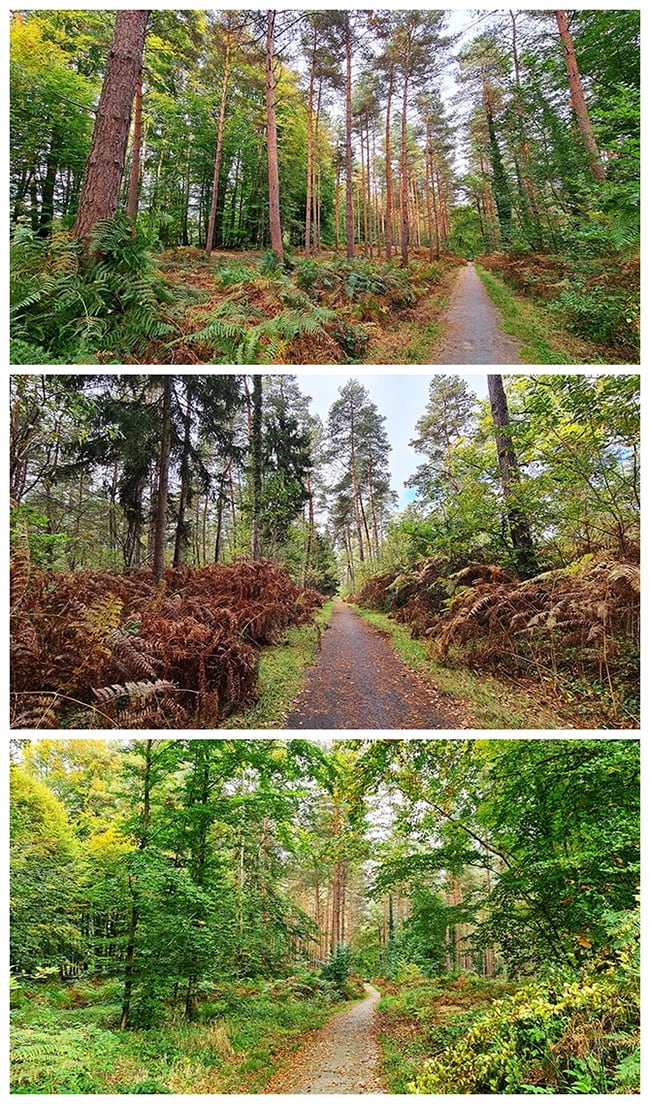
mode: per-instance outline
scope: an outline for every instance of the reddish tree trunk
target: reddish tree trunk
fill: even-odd
[[[589,160],[592,176],[598,181],[604,181],[606,176],[599,149],[595,139],[584,95],[573,42],[569,29],[566,11],[562,10],[556,10],[555,15],[562,43],[565,62],[568,76],[571,102]]]
[[[283,262],[283,246],[280,216],[279,193],[279,179],[275,98],[274,57],[274,37],[275,11],[267,11],[266,78],[265,82],[266,94],[268,176],[270,237],[272,249],[279,261]]]
[[[141,69],[137,80],[135,96],[133,137],[128,197],[127,202],[127,215],[134,224],[137,216],[140,175],[142,136],[142,106],[143,84],[142,71]]]
[[[149,12],[145,10],[118,11],[107,67],[97,111],[90,153],[88,157],[75,228],[76,234],[88,252],[91,235],[98,221],[114,217],[117,210],[124,168],[134,96],[142,62],[145,35]]]
[[[218,195],[218,188],[222,154],[225,117],[230,71],[230,63],[232,43],[230,29],[228,27],[227,34],[226,48],[217,135],[217,141],[210,212],[206,237],[206,254],[210,257],[213,245]]]

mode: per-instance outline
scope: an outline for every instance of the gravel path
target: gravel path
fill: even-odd
[[[379,1076],[379,1053],[374,1031],[374,1008],[381,996],[372,986],[364,985],[368,996],[349,1010],[336,1015],[322,1028],[315,1032],[272,1078],[263,1091],[267,1094],[333,1094],[384,1093]]]
[[[503,332],[499,313],[489,297],[472,264],[469,264],[460,271],[451,293],[448,307],[445,313],[447,328],[446,340],[437,362],[443,364],[515,364],[522,363],[518,355],[517,341]]]
[[[443,705],[438,692],[398,658],[383,634],[365,621],[341,600],[336,600],[329,626],[324,633],[315,665],[308,670],[302,692],[283,726],[289,729],[435,729],[465,727],[451,717],[449,709]]]

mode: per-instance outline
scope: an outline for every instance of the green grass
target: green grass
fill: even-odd
[[[441,325],[436,321],[432,321],[419,329],[415,334],[412,340],[404,351],[404,363],[411,364],[425,364],[429,358],[431,350],[440,340],[442,333]],[[438,305],[438,310],[442,310],[446,301],[442,300]]]
[[[491,299],[502,315],[503,330],[523,342],[520,354],[524,363],[537,364],[579,364],[604,362],[589,350],[582,347],[575,337],[559,329],[557,316],[552,316],[539,305],[529,299],[513,294],[499,277],[475,264],[475,268]]]
[[[258,676],[258,688],[259,698],[257,703],[249,712],[233,714],[222,727],[226,729],[273,729],[282,728],[287,714],[302,687],[305,670],[314,662],[321,633],[331,617],[333,602],[329,601],[315,614],[315,624],[291,627],[282,641],[263,650],[260,660]]]
[[[407,665],[422,674],[440,691],[451,698],[451,708],[458,703],[462,721],[470,727],[485,729],[551,729],[567,727],[567,720],[526,692],[518,690],[485,673],[477,674],[465,668],[446,666],[430,657],[423,642],[411,637],[408,627],[391,620],[388,615],[355,606],[362,618],[389,635],[392,646]]]
[[[339,1000],[330,989],[299,996],[277,983],[220,985],[214,999],[199,1010],[204,1022],[188,1024],[169,1013],[168,1021],[147,1030],[117,1031],[120,1004],[115,1002],[115,982],[89,990],[88,984],[51,982],[32,985],[12,1014],[12,1093],[57,1094],[107,1093],[112,1094],[177,1094],[247,1093],[261,1091],[278,1063],[298,1045],[304,1032],[323,1025],[332,1015],[352,1002]]]

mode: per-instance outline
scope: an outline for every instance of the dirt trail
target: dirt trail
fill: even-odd
[[[355,1094],[359,1093],[384,1094],[379,1075],[379,1053],[374,1031],[374,1008],[381,996],[372,986],[364,985],[368,996],[349,1010],[336,1015],[322,1028],[315,1032],[272,1078],[263,1091],[267,1094]]]
[[[462,727],[443,705],[438,692],[399,659],[382,633],[370,625],[341,600],[336,600],[329,628],[324,633],[315,665],[308,670],[302,692],[283,726],[289,729],[433,729]]]
[[[522,362],[518,354],[518,342],[503,332],[499,312],[490,299],[472,264],[468,264],[459,273],[450,295],[449,305],[445,313],[447,328],[445,344],[437,360],[440,364],[517,364]]]

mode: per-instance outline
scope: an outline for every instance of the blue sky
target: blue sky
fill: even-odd
[[[317,414],[326,422],[329,409],[338,396],[338,390],[351,378],[358,380],[368,391],[379,412],[386,417],[385,427],[392,446],[390,461],[393,488],[398,495],[400,507],[404,507],[413,494],[404,487],[405,480],[412,474],[422,459],[408,444],[414,435],[415,424],[425,409],[428,397],[429,382],[435,373],[431,371],[417,373],[413,372],[368,373],[355,371],[341,372],[325,372],[321,369],[314,373],[302,371],[297,376],[302,394],[312,397],[310,411]],[[468,389],[483,399],[487,393],[486,374],[469,375],[458,373],[467,383]]]

